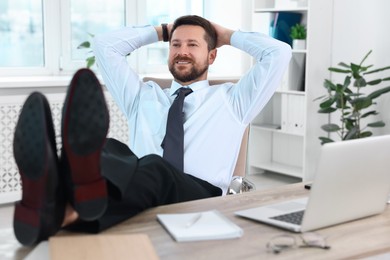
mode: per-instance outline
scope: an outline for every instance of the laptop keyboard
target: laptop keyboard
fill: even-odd
[[[300,225],[302,222],[303,217],[304,213],[304,210],[301,211],[293,212],[286,214],[273,217],[270,218],[273,219],[289,223]]]

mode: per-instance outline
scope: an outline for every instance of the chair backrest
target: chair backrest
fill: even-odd
[[[249,126],[248,126],[245,131],[243,135],[243,139],[242,140],[238,159],[235,168],[233,175],[234,176],[239,176],[244,177],[246,174],[246,164],[247,152],[249,133]],[[163,88],[167,88],[171,86],[172,80],[173,79],[163,78],[146,77],[142,79],[145,82],[149,81],[153,81],[160,85]],[[227,82],[237,82],[237,79],[218,79],[214,80],[209,80],[210,85],[214,85],[221,84]]]

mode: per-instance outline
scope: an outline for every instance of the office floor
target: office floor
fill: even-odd
[[[28,248],[22,247],[16,242],[13,232],[12,224],[13,220],[13,209],[14,211],[13,203],[6,204],[0,205],[0,259],[21,259],[28,254],[29,250]],[[256,190],[268,189],[277,186],[284,185],[292,183],[300,182],[300,179],[290,177],[273,173],[266,173],[260,174],[249,175],[248,179],[256,185]],[[15,250],[19,251],[16,253]],[[17,255],[16,257],[15,252]]]
[[[301,179],[271,172],[267,172],[260,174],[261,173],[249,175],[246,177],[255,184],[257,190],[262,190],[282,185],[295,183],[300,182],[301,182]]]

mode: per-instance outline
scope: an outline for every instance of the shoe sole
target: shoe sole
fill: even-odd
[[[38,93],[32,93],[26,101],[21,111],[15,131],[13,147],[15,160],[18,166],[22,183],[22,201],[15,203],[14,220],[14,233],[19,242],[24,245],[32,245],[42,240],[46,240],[50,236],[56,233],[59,229],[63,220],[65,208],[65,204],[58,174],[58,160],[55,148],[54,129],[53,131],[49,105],[46,99]]]
[[[65,149],[66,159],[70,167],[71,179],[73,186],[73,206],[78,213],[80,218],[84,220],[93,220],[99,218],[104,212],[107,206],[107,192],[106,183],[101,175],[100,160],[101,152],[105,142],[108,131],[109,119],[108,111],[103,92],[100,84],[95,75],[90,70],[82,69],[77,72],[73,78],[67,96],[65,103],[63,137],[63,144]]]

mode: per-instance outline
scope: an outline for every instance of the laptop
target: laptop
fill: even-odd
[[[384,211],[390,190],[390,135],[372,137],[325,144],[321,148],[320,157],[312,187],[308,198],[297,199],[234,212],[236,215],[296,232],[303,232],[310,231],[346,222],[381,213]],[[303,217],[299,220],[299,215],[303,215]],[[298,218],[294,220],[294,216]]]

